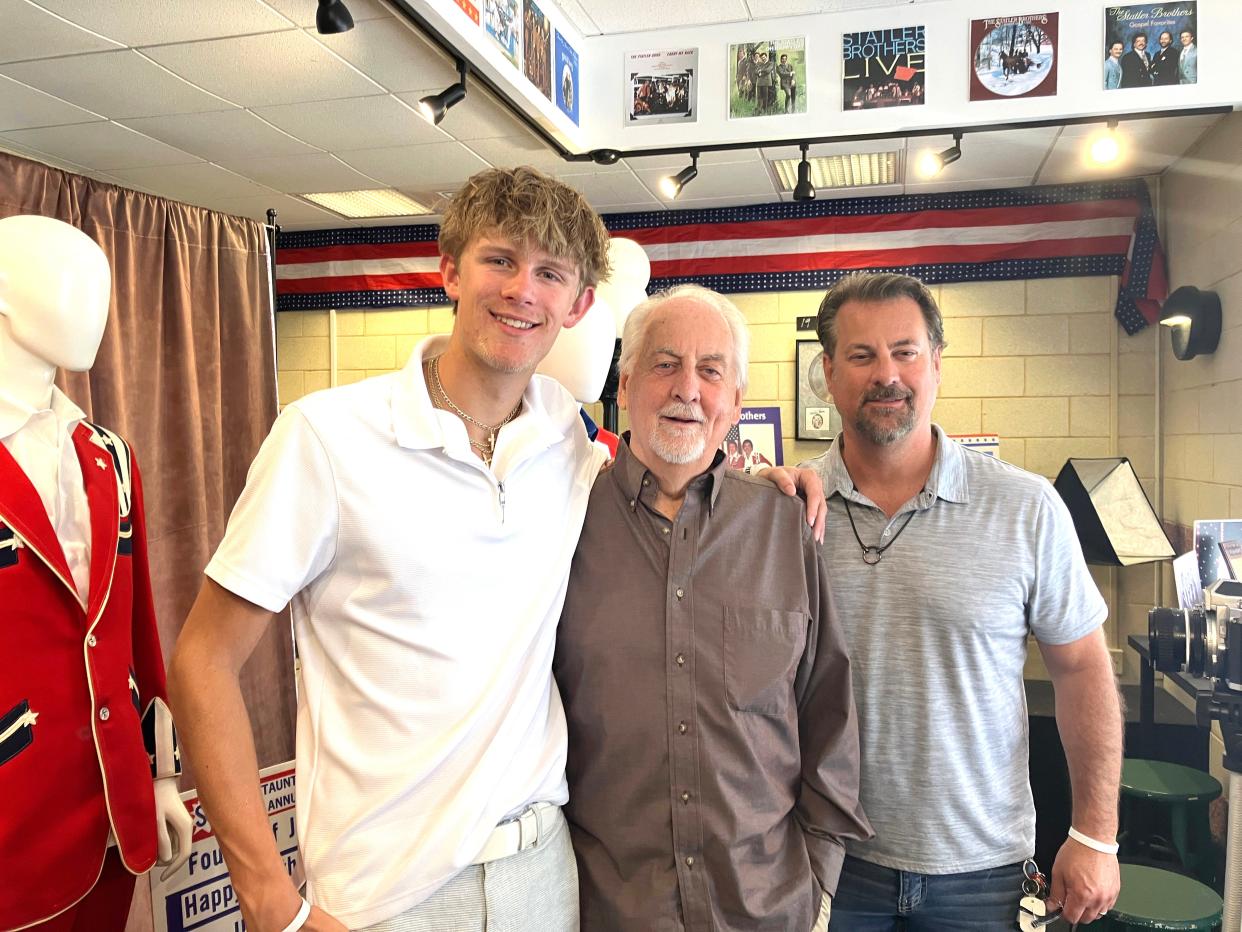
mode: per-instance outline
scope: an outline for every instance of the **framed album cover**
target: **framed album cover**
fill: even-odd
[[[796,364],[797,376],[795,405],[796,411],[795,437],[800,440],[832,440],[840,430],[840,416],[831,399],[822,365],[822,347],[818,340],[809,339],[796,341]]]
[[[770,466],[780,466],[784,464],[780,411],[779,407],[742,407],[740,421],[731,427],[720,448],[725,453],[727,466],[749,474]]]

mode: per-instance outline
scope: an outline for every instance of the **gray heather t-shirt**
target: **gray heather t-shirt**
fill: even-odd
[[[891,520],[853,486],[836,444],[823,455],[802,464],[820,472],[830,509],[824,548],[834,602],[850,649],[861,745],[861,803],[877,834],[873,840],[848,844],[849,854],[890,868],[932,874],[974,871],[1019,861],[1034,852],[1035,815],[1028,777],[1028,731],[1022,675],[1029,633],[1048,645],[1070,643],[1098,628],[1108,611],[1086,567],[1069,513],[1048,480],[958,445],[937,428],[937,458],[924,489],[901,507]],[[863,544],[883,546],[913,517],[877,565],[864,564],[843,501],[847,498]]]

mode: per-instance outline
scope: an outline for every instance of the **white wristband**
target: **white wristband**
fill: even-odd
[[[301,906],[293,919],[281,932],[297,932],[306,922],[309,917],[311,910],[311,904],[304,899],[301,899]]]
[[[1077,842],[1100,853],[1111,855],[1115,855],[1119,850],[1119,845],[1116,843],[1108,843],[1097,840],[1080,832],[1071,826],[1068,831],[1068,836]]]

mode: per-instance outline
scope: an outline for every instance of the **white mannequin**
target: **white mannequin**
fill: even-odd
[[[0,219],[0,393],[37,411],[49,408],[57,368],[83,372],[93,365],[107,321],[111,290],[110,269],[103,251],[90,237],[71,225],[49,218],[25,215]],[[154,780],[159,865],[167,865],[165,876],[176,870],[189,858],[193,822],[180,798],[176,776]]]

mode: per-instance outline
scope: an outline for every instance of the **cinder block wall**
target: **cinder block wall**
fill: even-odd
[[[948,345],[935,417],[951,434],[997,433],[1001,438],[1001,456],[1009,462],[1053,478],[1068,457],[1129,456],[1149,488],[1154,471],[1153,332],[1127,337],[1111,316],[1118,282],[1112,277],[1089,277],[940,286],[934,289],[945,315]],[[751,325],[752,345],[747,404],[780,407],[787,464],[822,453],[825,444],[794,440],[795,341],[814,336],[796,331],[796,317],[815,314],[822,294],[817,292],[732,295]],[[336,312],[336,385],[400,368],[415,343],[427,334],[448,332],[453,324],[450,308]],[[328,312],[283,312],[277,318],[280,403],[332,384]],[[1095,578],[1115,609],[1107,634],[1124,659],[1127,680],[1137,680],[1136,658],[1124,651],[1125,635],[1144,631],[1154,589],[1152,569],[1143,567],[1121,571],[1098,570]],[[1045,676],[1036,654],[1027,667],[1030,676]]]

